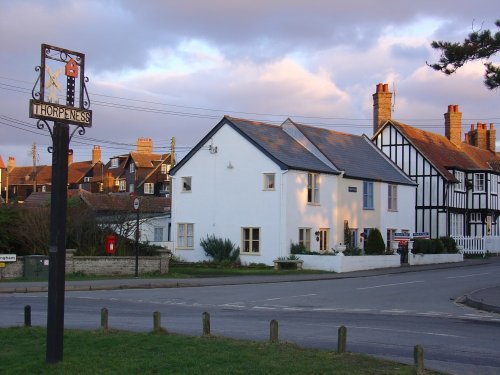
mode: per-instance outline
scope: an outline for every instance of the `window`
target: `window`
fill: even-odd
[[[117,168],[119,165],[119,159],[117,158],[112,158],[111,161],[111,168]]]
[[[188,223],[177,223],[177,248],[186,249],[194,249],[194,224]]]
[[[350,240],[350,244],[353,248],[357,248],[358,246],[358,229],[356,228],[349,228],[350,232],[351,239]]]
[[[154,230],[154,241],[157,242],[162,242],[163,240],[163,232],[164,232],[162,227],[155,227]]]
[[[268,173],[264,174],[264,190],[275,190],[275,174],[273,173]]]
[[[490,186],[490,192],[494,194],[497,194],[498,192],[498,175],[491,175]]]
[[[397,203],[397,185],[393,185],[391,184],[389,185],[388,186],[388,210],[391,211],[397,211],[398,208]]]
[[[299,245],[303,245],[306,250],[309,251],[311,250],[311,229],[309,228],[299,228]]]
[[[87,183],[91,182],[91,177],[84,177],[84,182]]]
[[[126,191],[126,180],[119,180],[119,191]]]
[[[475,173],[474,176],[474,192],[484,192],[485,190],[485,183],[484,179],[485,179],[484,173]]]
[[[363,250],[365,250],[366,249],[366,245],[369,235],[373,228],[365,228],[364,227],[362,236],[363,246]]]
[[[387,250],[391,250],[391,246],[393,241],[394,241],[394,236],[396,232],[396,229],[387,229],[386,236],[387,244],[386,248]]]
[[[320,251],[328,251],[329,249],[329,229],[327,228],[320,228]]]
[[[482,219],[481,213],[477,213],[473,212],[470,215],[470,222],[473,223],[479,223],[483,220]]]
[[[129,184],[129,192],[132,193],[135,191],[135,185],[133,184]]]
[[[129,168],[130,173],[134,173],[135,171],[135,165],[134,163],[130,163]]]
[[[144,186],[144,194],[154,194],[154,183],[145,183]]]
[[[166,174],[167,172],[167,164],[161,164],[161,174]]]
[[[464,234],[463,215],[454,213],[450,213],[450,235],[453,236],[463,236]]]
[[[307,202],[310,203],[315,204],[319,204],[319,174],[312,173],[308,173],[308,193]]]
[[[260,228],[252,227],[243,227],[242,230],[242,253],[260,253]]]
[[[363,209],[372,209],[374,208],[373,189],[373,182],[364,181],[363,184]]]
[[[191,177],[182,177],[181,182],[182,180],[182,191],[185,192],[191,192]]]
[[[465,191],[465,173],[461,171],[455,171],[455,176],[459,182],[456,185],[456,190],[459,191]]]

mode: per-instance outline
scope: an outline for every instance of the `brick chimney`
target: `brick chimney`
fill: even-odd
[[[459,110],[459,105],[448,105],[448,112],[444,114],[445,122],[445,136],[454,144],[458,146],[460,145],[462,137],[462,114]]]
[[[151,154],[153,151],[153,143],[151,138],[138,138],[137,141],[136,146],[137,144],[137,152],[142,153],[147,153]]]
[[[496,131],[493,123],[490,123],[489,131],[488,129],[487,132],[487,147],[490,151],[495,152],[496,152],[496,144],[495,146],[496,140]]]
[[[100,146],[94,145],[92,151],[92,165],[94,165],[99,162],[101,161],[101,151]]]
[[[373,133],[375,134],[379,129],[386,121],[391,119],[392,103],[392,94],[389,90],[388,84],[379,83],[376,87],[376,92],[373,96]]]
[[[15,157],[8,156],[8,161],[7,168],[9,172],[13,169],[15,168]]]

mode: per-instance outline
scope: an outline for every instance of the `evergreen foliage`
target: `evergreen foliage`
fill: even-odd
[[[385,244],[379,229],[375,228],[371,230],[367,240],[365,251],[366,255],[373,255],[384,254],[385,252]]]
[[[204,250],[206,255],[213,258],[214,261],[217,262],[229,261],[234,262],[238,259],[239,255],[240,249],[228,239],[217,238],[215,235],[208,236],[200,240],[200,245]]]
[[[443,41],[433,41],[431,45],[433,49],[441,50],[441,56],[438,63],[427,64],[435,70],[440,71],[447,75],[451,75],[466,63],[470,61],[488,59],[497,54],[500,50],[500,31],[497,31],[493,36],[491,30],[484,30],[471,32],[463,43],[455,43]],[[494,65],[490,62],[485,62],[485,85],[491,90],[500,87],[500,67]],[[500,29],[500,20],[496,20],[495,25]]]

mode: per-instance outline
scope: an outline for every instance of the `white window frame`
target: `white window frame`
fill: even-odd
[[[398,192],[397,185],[393,184],[389,184],[388,187],[388,210],[391,211],[398,211]]]
[[[117,158],[113,158],[111,159],[110,168],[117,168],[119,165],[119,159]]]
[[[455,191],[465,192],[466,190],[466,186],[465,181],[466,181],[465,177],[465,173],[461,171],[455,171],[455,176],[459,182],[456,185]]]
[[[494,194],[497,194],[498,192],[498,175],[492,174],[491,173],[490,182],[490,192]]]
[[[275,190],[275,182],[276,180],[275,173],[264,173],[263,177],[264,179],[264,190],[267,191],[271,191]]]
[[[474,192],[479,192],[477,193],[484,192],[485,192],[485,174],[483,173],[474,173],[473,177],[474,187]]]
[[[119,181],[119,191],[126,191],[126,180],[122,179],[117,181]]]
[[[320,175],[316,173],[308,173],[307,178],[307,200],[308,204],[317,205],[321,204],[320,203],[319,195],[320,193]]]
[[[135,171],[135,165],[134,163],[130,163],[129,166],[129,171],[130,173],[134,173]]]
[[[256,254],[256,255],[260,254],[261,244],[261,227],[241,227],[241,253],[244,254]],[[255,238],[255,234],[257,234],[257,239]],[[256,251],[254,250],[256,247]]]
[[[167,164],[163,163],[162,165],[161,163],[160,169],[160,173],[163,174],[167,174],[168,170],[167,169]]]
[[[184,192],[191,192],[192,190],[192,177],[190,176],[184,176],[186,177],[181,177],[181,191]]]
[[[84,183],[88,183],[91,182],[91,178],[93,177],[84,177]]]
[[[373,181],[363,181],[363,209],[366,210],[373,210],[374,208],[374,185]]]
[[[154,227],[153,236],[154,234],[154,242],[163,242],[164,240],[164,228],[162,227]]]
[[[464,221],[464,217],[462,214],[454,213],[450,213],[450,235],[453,236],[463,236],[464,234],[464,224],[463,226]]]
[[[299,237],[298,243],[303,245],[307,251],[311,251],[311,228],[299,228]]]
[[[481,223],[482,221],[482,216],[480,212],[472,212],[470,215],[470,222],[473,223]]]
[[[144,183],[144,194],[154,194],[154,183],[151,183],[147,182],[149,183]]]
[[[177,223],[177,238],[176,249],[194,249],[194,223]]]

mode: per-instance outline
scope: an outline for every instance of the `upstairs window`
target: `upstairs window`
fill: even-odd
[[[474,176],[474,192],[484,192],[485,190],[485,177],[484,173],[475,173]]]
[[[132,163],[129,165],[129,169],[130,173],[134,173],[135,171],[135,165],[136,164]]]
[[[373,186],[373,182],[365,181],[363,183],[363,209],[374,209],[374,205]]]
[[[145,183],[144,186],[144,194],[154,194],[154,183]]]
[[[182,191],[185,192],[191,192],[191,182],[192,178],[190,177],[182,177],[181,181],[182,183]]]
[[[490,186],[490,192],[496,194],[498,193],[498,175],[491,175]]]
[[[119,180],[119,191],[125,191],[126,189],[126,180]]]
[[[308,173],[308,191],[307,202],[313,204],[319,204],[319,174],[313,173]]]
[[[264,190],[275,190],[275,174],[273,173],[268,173],[264,174]]]
[[[117,168],[119,165],[119,159],[117,158],[112,158],[111,161],[111,168]]]
[[[397,185],[393,185],[391,184],[389,185],[388,186],[388,210],[391,211],[397,211],[398,208],[397,203]]]
[[[465,180],[465,173],[461,171],[455,171],[455,176],[459,182],[456,185],[456,190],[459,191],[465,191],[466,187]]]

